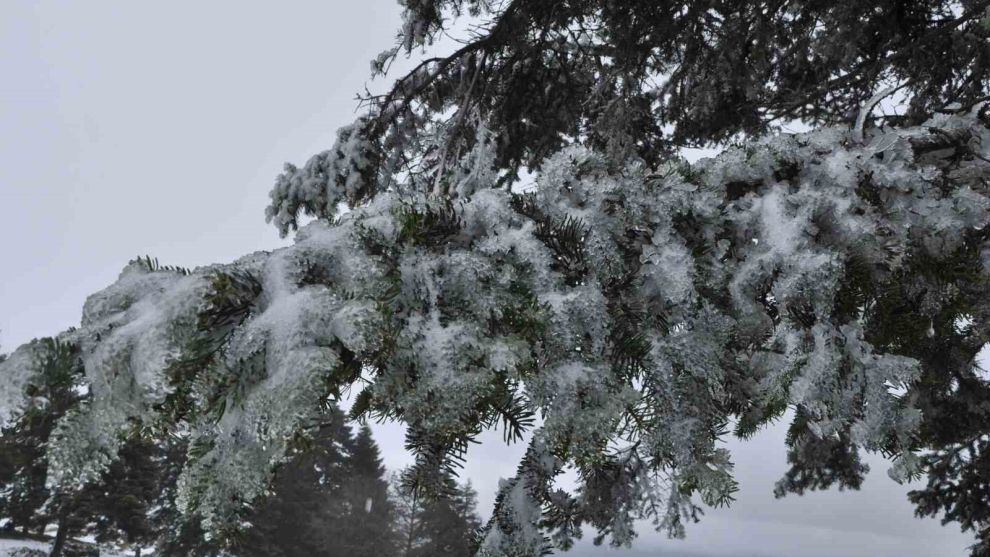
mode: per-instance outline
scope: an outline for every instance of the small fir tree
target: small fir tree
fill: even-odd
[[[47,338],[33,341],[30,345],[33,361],[39,371],[34,382],[24,391],[30,398],[30,402],[19,417],[0,431],[0,518],[7,519],[6,528],[44,535],[47,525],[53,521],[52,506],[45,505],[51,494],[46,483],[48,475],[48,460],[46,456],[46,446],[57,423],[67,412],[83,400],[85,391],[82,383],[83,369],[78,347],[55,339]]]
[[[387,557],[396,555],[396,540],[394,533],[395,508],[388,495],[388,485],[385,475],[386,471],[377,445],[373,439],[371,429],[366,425],[362,425],[350,444],[345,466],[346,472],[339,493],[345,509],[339,525],[340,539],[344,551],[341,555],[350,555],[356,557]]]
[[[350,472],[346,462],[352,441],[350,429],[342,412],[333,407],[323,422],[316,424],[315,429],[297,449],[295,454],[276,471],[270,494],[258,501],[247,520],[252,525],[239,543],[238,554],[244,557],[258,556],[289,557],[349,555],[345,550],[345,540],[348,533],[343,525],[346,509],[341,490],[349,480]]]
[[[157,453],[161,449],[151,440],[134,436],[123,445],[118,458],[108,468],[99,482],[88,488],[93,494],[92,512],[96,520],[91,529],[98,542],[119,544],[133,549],[135,557],[140,557],[142,548],[153,543],[157,534],[150,512],[160,490],[162,471],[159,466],[161,461]]]
[[[477,513],[476,493],[469,481],[459,485],[451,475],[444,479],[445,487],[438,496],[423,493],[404,482],[401,475],[393,475],[390,479],[391,496],[395,502],[396,513],[395,530],[401,557],[425,557],[434,555],[456,557],[470,557],[475,552],[482,523]]]

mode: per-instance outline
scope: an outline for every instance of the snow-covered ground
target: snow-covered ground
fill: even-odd
[[[20,540],[4,539],[0,538],[0,557],[20,557],[23,555],[30,555],[24,552],[17,551],[23,549],[29,549],[43,551],[46,555],[51,546],[45,542],[30,540]]]
[[[49,542],[45,542],[33,540],[23,540],[0,538],[0,557],[35,557],[35,554],[27,552],[26,550],[33,550],[42,552],[43,555],[47,556],[51,546]],[[100,557],[124,557],[130,554],[116,551],[111,549],[100,548]]]

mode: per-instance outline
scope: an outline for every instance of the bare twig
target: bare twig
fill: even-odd
[[[900,89],[910,84],[910,81],[907,81],[902,84],[885,89],[871,97],[861,108],[853,129],[853,141],[861,145],[864,140],[864,128],[866,120],[873,109],[880,101],[896,92]]]

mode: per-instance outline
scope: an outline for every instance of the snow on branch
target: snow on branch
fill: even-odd
[[[917,350],[921,340],[949,338],[959,313],[980,320],[989,313],[990,131],[971,115],[941,115],[924,126],[890,131],[879,144],[847,143],[851,132],[835,129],[762,138],[693,165],[675,159],[654,168],[634,162],[617,169],[591,148],[570,146],[544,162],[533,193],[514,194],[492,187],[470,187],[456,200],[390,192],[365,195],[360,137],[343,131],[338,149],[279,179],[270,216],[287,232],[301,207],[331,217],[337,201],[351,200],[356,208],[336,220],[322,219],[298,229],[293,246],[187,272],[136,260],[113,285],[87,300],[81,326],[57,337],[79,350],[91,394],[59,423],[49,449],[53,482],[65,487],[93,478],[116,456],[122,434],[135,422],[152,432],[185,432],[192,447],[180,484],[182,505],[220,539],[235,532],[252,500],[264,492],[273,470],[346,388],[359,389],[353,414],[405,421],[417,462],[410,476],[425,485],[469,456],[468,443],[487,428],[505,427],[507,443],[529,435],[530,447],[516,477],[503,483],[481,550],[534,556],[548,547],[566,547],[587,523],[619,546],[634,537],[632,521],[645,516],[676,536],[703,505],[728,504],[736,488],[729,454],[717,444],[731,418],[743,437],[794,407],[790,459],[797,472],[781,481],[785,492],[858,481],[862,471],[854,459],[859,448],[900,455],[894,471],[901,478],[917,473],[914,438],[923,416],[911,397],[898,395],[938,369]],[[39,371],[36,344],[28,344],[0,363],[0,420],[9,421],[25,408]],[[553,487],[564,465],[575,467],[581,480],[574,494]],[[981,323],[967,329],[975,346],[990,339],[990,328]],[[496,184],[494,173],[467,174]],[[543,417],[539,430],[531,433],[536,413]]]

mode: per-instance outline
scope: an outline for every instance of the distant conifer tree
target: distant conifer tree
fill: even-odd
[[[458,484],[451,475],[444,479],[445,488],[436,496],[413,489],[398,475],[393,475],[389,483],[396,510],[395,528],[401,557],[427,557],[431,556],[468,557],[474,554],[482,524],[477,512],[477,494],[469,482]]]
[[[347,453],[351,440],[351,433],[342,412],[333,408],[290,459],[278,468],[269,494],[256,502],[254,511],[245,518],[251,525],[239,543],[237,551],[241,557],[287,557],[322,556],[333,557],[345,555],[341,536],[346,534],[339,524],[346,511],[340,493],[342,487],[348,480],[349,471],[346,464]]]
[[[46,456],[46,446],[58,421],[84,398],[82,383],[83,368],[78,349],[73,345],[53,339],[47,338],[33,341],[30,345],[39,373],[26,391],[31,400],[20,416],[0,431],[0,518],[7,519],[6,528],[43,534],[47,525],[55,520],[53,507],[44,507],[51,494],[46,485],[48,473],[48,460]]]
[[[349,445],[349,453],[345,463],[346,474],[339,493],[345,509],[338,526],[345,555],[357,557],[388,557],[396,555],[396,540],[392,523],[395,519],[395,509],[388,495],[388,485],[379,449],[372,436],[371,428],[363,424]]]
[[[162,476],[161,461],[157,454],[160,449],[154,441],[135,436],[124,444],[117,459],[105,471],[100,481],[87,488],[91,493],[91,509],[93,524],[90,530],[95,536],[97,542],[121,545],[132,548],[136,557],[141,557],[142,547],[153,543],[157,536],[151,513],[153,505],[160,493]]]
[[[156,534],[154,553],[157,557],[218,557],[221,553],[220,547],[208,539],[201,525],[200,517],[196,515],[183,514],[178,507],[178,482],[181,472],[186,464],[189,445],[188,439],[183,435],[165,435],[160,441],[160,450],[158,454],[159,484],[159,492],[149,516]]]

